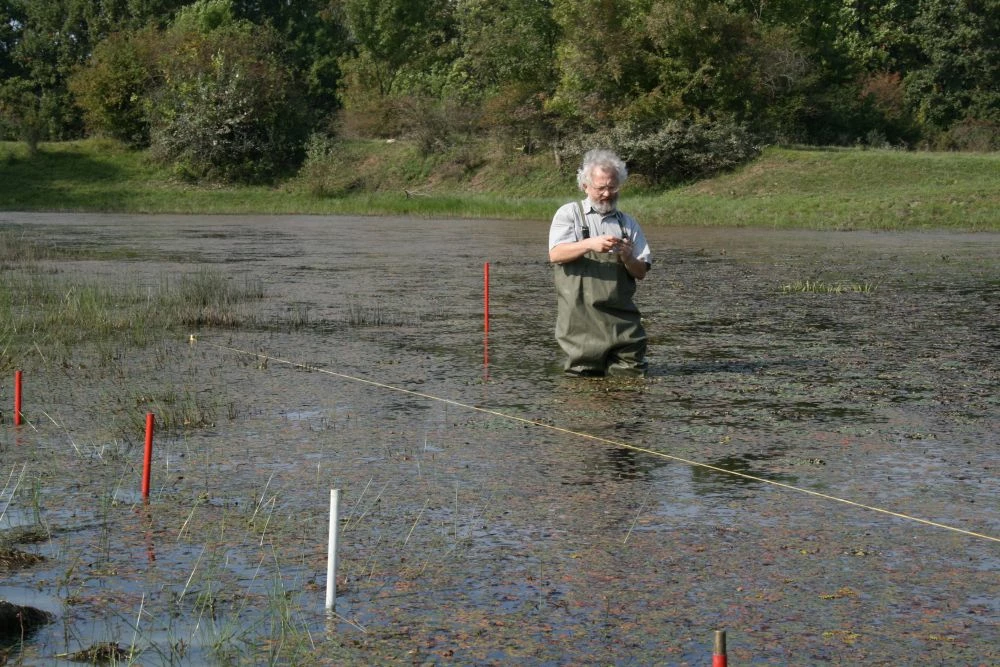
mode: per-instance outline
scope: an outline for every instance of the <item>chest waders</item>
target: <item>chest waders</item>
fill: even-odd
[[[558,305],[555,336],[567,358],[564,368],[567,372],[584,375],[643,375],[646,370],[646,334],[640,320],[640,313],[633,301],[636,283],[616,254],[589,252],[575,261],[555,265],[554,274]],[[582,204],[577,203],[582,238],[586,238],[582,231],[589,229]],[[622,238],[626,236],[622,220],[618,218]]]

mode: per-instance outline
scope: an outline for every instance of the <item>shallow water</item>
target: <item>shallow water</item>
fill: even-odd
[[[997,476],[1000,291],[1000,234],[804,232],[647,228],[656,263],[637,295],[651,337],[649,378],[640,382],[562,378],[553,334],[554,298],[545,252],[547,223],[308,217],[112,216],[4,213],[0,225],[57,244],[135,250],[137,260],[58,262],[63,274],[156,285],[166,276],[210,267],[238,281],[261,278],[267,295],[255,330],[190,332],[148,348],[78,348],[58,358],[24,358],[27,427],[2,426],[0,472],[24,484],[1,486],[0,505],[16,524],[39,513],[52,537],[20,548],[44,554],[48,562],[6,576],[11,602],[19,589],[63,601],[59,621],[32,636],[18,659],[36,665],[101,640],[144,648],[142,664],[243,661],[469,664],[704,664],[711,660],[713,631],[725,628],[733,663],[991,664],[1000,661],[1000,483]],[[143,396],[185,395],[215,411],[211,426],[158,432],[150,504],[140,503]],[[323,612],[328,495],[342,489],[341,581],[334,620]],[[839,293],[784,291],[807,281],[869,290]],[[490,263],[490,332],[483,334],[483,263]]]

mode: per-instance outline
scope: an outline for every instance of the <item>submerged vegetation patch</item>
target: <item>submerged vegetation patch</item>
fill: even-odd
[[[48,239],[39,239],[37,235],[31,233],[21,225],[0,225],[0,270],[8,270],[20,267],[32,267],[35,263],[48,261],[85,260],[114,260],[135,259],[143,256],[138,250],[130,248],[110,248],[90,243],[61,244]]]
[[[0,569],[11,570],[29,566],[40,562],[44,560],[41,556],[16,549],[12,547],[7,547],[0,545]]]
[[[390,310],[381,301],[376,300],[370,303],[361,304],[352,302],[349,306],[345,321],[349,326],[360,327],[370,327],[397,326],[413,324],[420,318],[416,316],[409,316]]]
[[[868,282],[856,283],[834,282],[830,283],[820,280],[800,280],[787,284],[782,287],[782,292],[787,293],[812,293],[831,294],[854,293],[873,293],[878,287],[877,283]]]
[[[138,276],[121,275],[110,281],[75,275],[67,272],[42,273],[37,270],[40,264],[29,264],[0,271],[0,342],[31,345],[41,342],[68,344],[120,336],[141,344],[164,332],[184,326],[234,328],[255,321],[244,307],[247,302],[264,298],[263,284],[259,278],[245,279],[242,284],[213,269],[201,269],[192,274],[177,277],[165,274],[153,282],[139,280]]]

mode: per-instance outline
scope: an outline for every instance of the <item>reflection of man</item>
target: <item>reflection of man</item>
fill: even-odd
[[[637,280],[643,279],[650,267],[650,251],[643,233],[635,219],[617,210],[618,192],[628,176],[624,162],[611,151],[593,150],[586,154],[578,174],[578,184],[588,198],[567,204],[557,211],[550,227],[549,258],[555,265],[555,279],[558,301],[556,338],[567,357],[565,368],[567,373],[578,375],[644,375],[646,371],[646,335],[633,299]]]

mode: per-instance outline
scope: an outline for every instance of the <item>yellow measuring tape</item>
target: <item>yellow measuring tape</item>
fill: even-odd
[[[209,342],[203,344],[222,350],[244,355],[251,355],[267,361],[293,366],[355,382],[446,404],[590,440],[682,463],[687,465],[766,484],[902,519],[994,542],[1000,542],[1000,538],[901,513],[757,476],[739,472],[633,445],[624,442],[556,426],[445,398],[325,369],[264,354]],[[193,334],[189,337],[191,343],[200,342]]]

